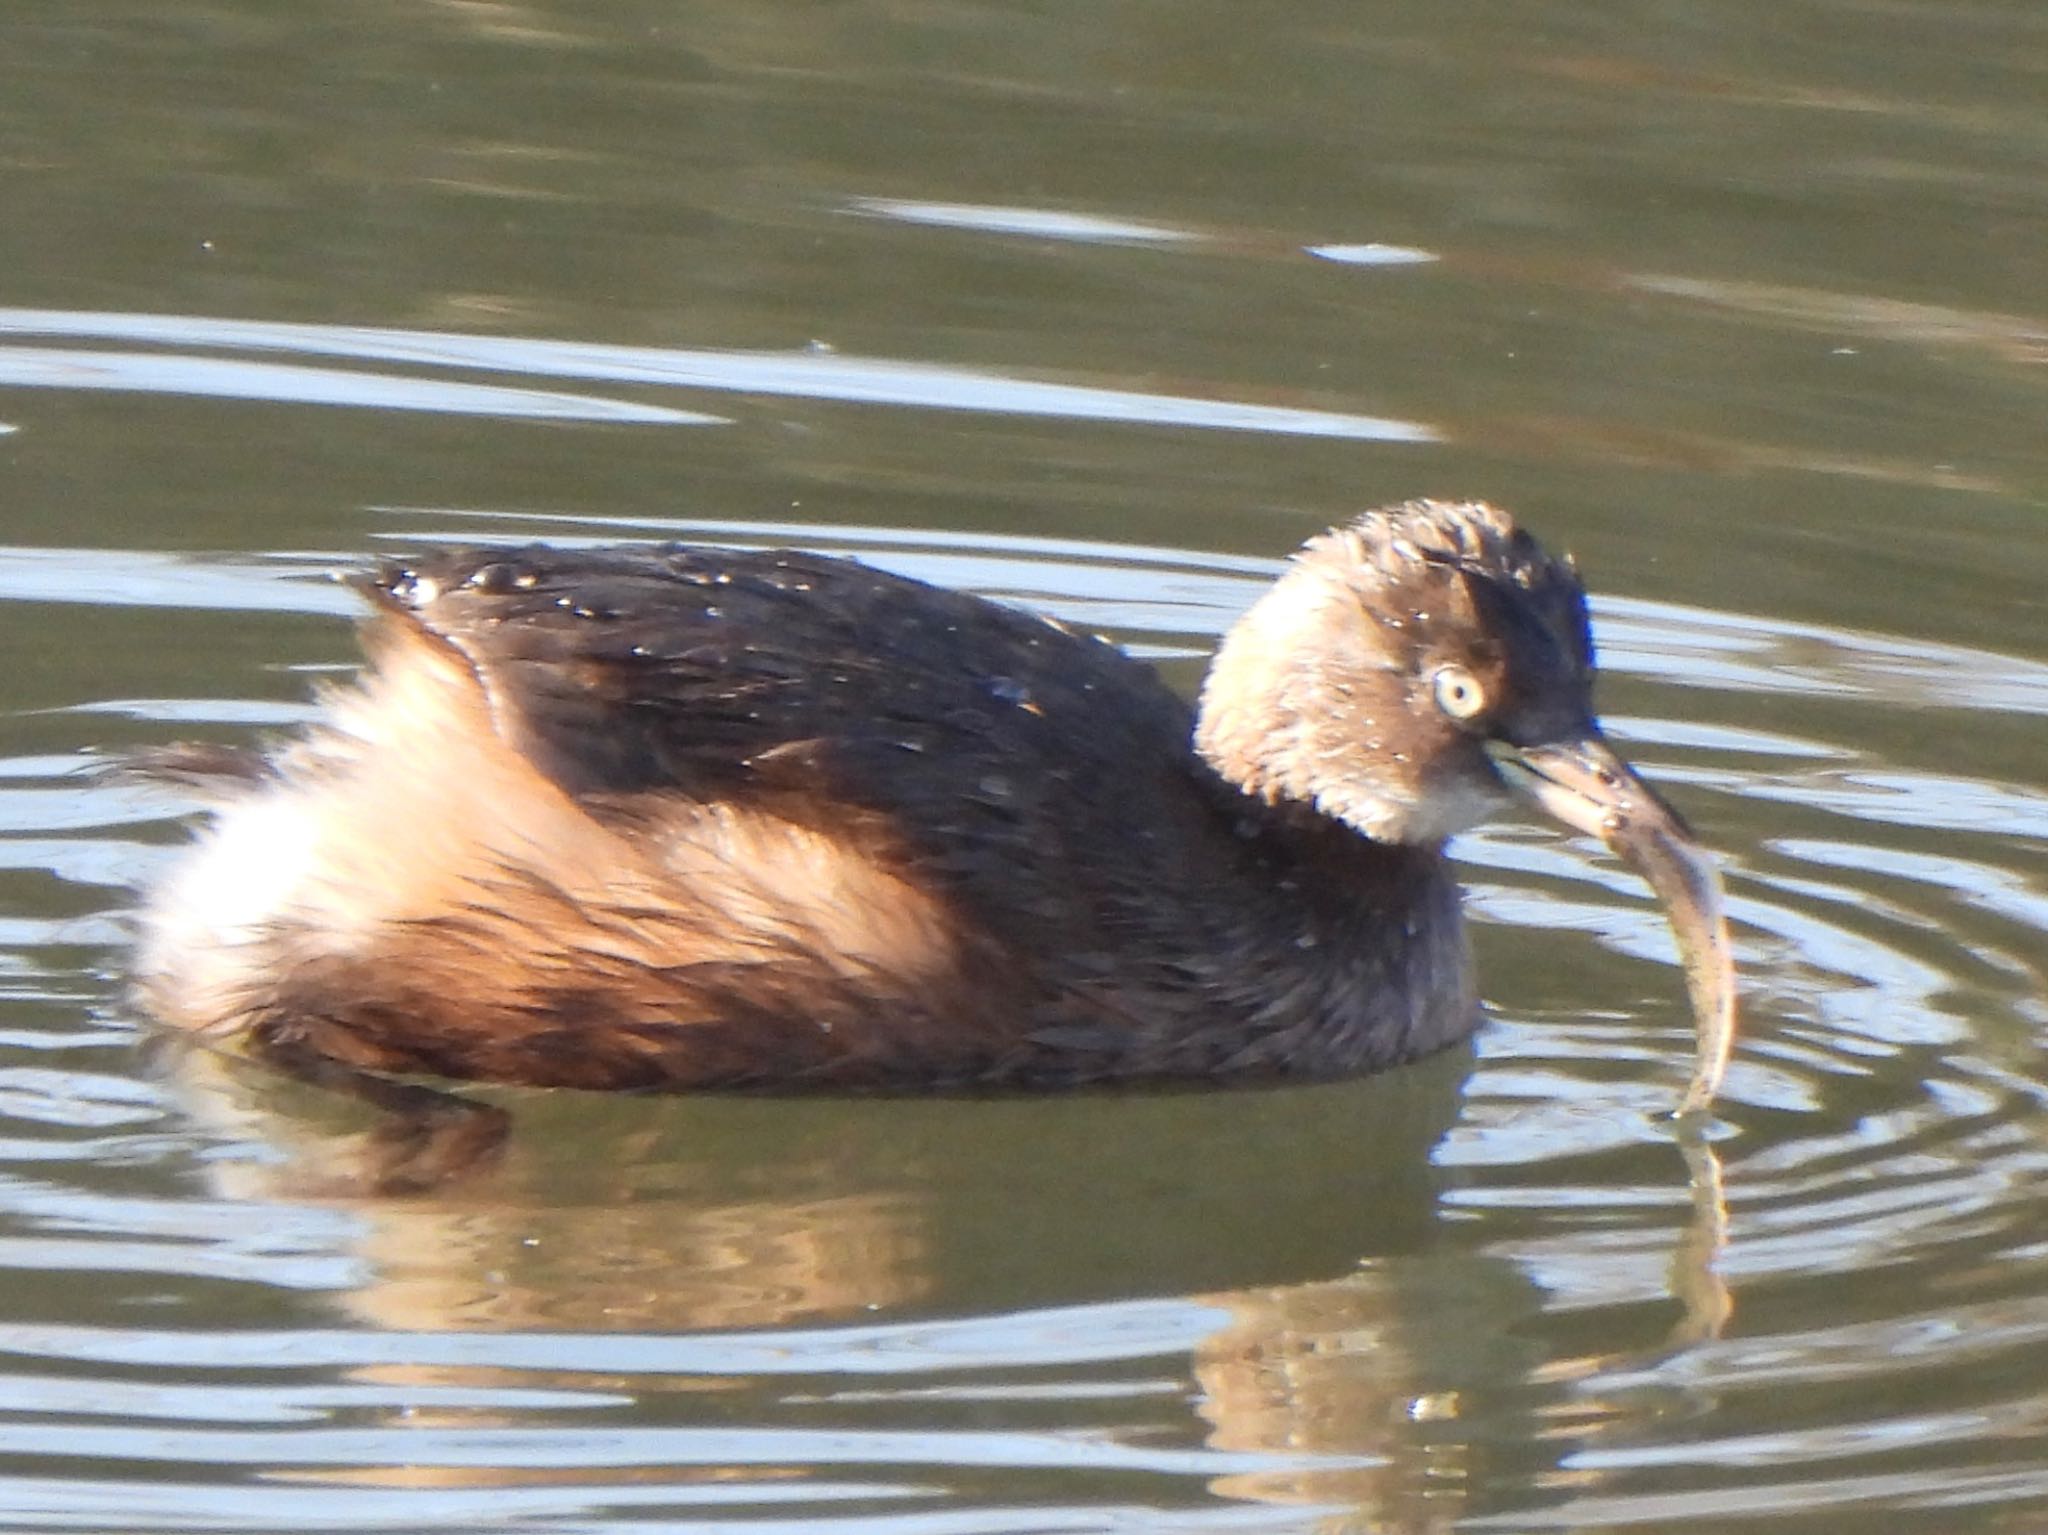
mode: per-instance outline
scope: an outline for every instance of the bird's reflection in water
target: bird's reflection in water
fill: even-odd
[[[977,1316],[996,1330],[1062,1305],[1183,1296],[1216,1320],[1191,1340],[1181,1390],[1140,1399],[1120,1432],[1275,1460],[1275,1469],[1222,1470],[1207,1489],[1230,1501],[1350,1509],[1360,1528],[1437,1531],[1488,1503],[1485,1485],[1562,1488],[1572,1446],[1644,1410],[1603,1398],[1602,1378],[1716,1334],[1730,1305],[1715,1268],[1727,1223],[1711,1150],[1691,1138],[1692,1215],[1672,1234],[1668,1306],[1646,1328],[1634,1309],[1599,1350],[1560,1348],[1541,1318],[1545,1298],[1523,1267],[1441,1217],[1431,1149],[1455,1116],[1469,1059],[1456,1053],[1383,1079],[1270,1091],[985,1100],[632,1099],[580,1094],[510,1094],[516,1125],[496,1166],[414,1197],[340,1197],[342,1159],[365,1148],[362,1108],[199,1051],[175,1051],[175,1078],[210,1133],[249,1152],[208,1162],[218,1193],[251,1200],[321,1200],[350,1212],[364,1281],[336,1298],[353,1322],[385,1332],[564,1333],[559,1361],[536,1366],[530,1346],[502,1363],[364,1365],[356,1378],[403,1384],[617,1392],[686,1420],[707,1392],[727,1401],[719,1414],[770,1425],[793,1412],[782,1377],[663,1370],[658,1349],[629,1374],[578,1357],[577,1334],[674,1336],[784,1327],[808,1422],[900,1422],[928,1390],[935,1460],[945,1459],[946,1392],[982,1389],[1000,1421],[1015,1357],[906,1358],[875,1379],[838,1377],[845,1326]],[[404,1466],[322,1468],[319,1479],[388,1486],[483,1487],[586,1480],[570,1467]],[[1040,1379],[1110,1388],[1131,1366],[1076,1325],[1030,1358]],[[531,1409],[408,1413],[406,1425],[533,1425]],[[603,1482],[701,1482],[711,1467],[593,1468]]]
[[[1540,1343],[1542,1295],[1515,1265],[1442,1252],[1366,1261],[1345,1277],[1209,1296],[1232,1315],[1231,1325],[1203,1339],[1192,1358],[1211,1446],[1222,1449],[1328,1457],[1330,1465],[1219,1477],[1218,1495],[1265,1502],[1347,1506],[1357,1515],[1317,1527],[1327,1531],[1447,1531],[1500,1497],[1487,1487],[1536,1488],[1545,1501],[1603,1478],[1566,1467],[1568,1451],[1596,1437],[1633,1431],[1647,1415],[1640,1381],[1662,1361],[1716,1338],[1733,1313],[1733,1296],[1718,1268],[1729,1230],[1719,1157],[1697,1129],[1677,1131],[1690,1213],[1669,1247],[1667,1326],[1584,1353],[1546,1350]]]

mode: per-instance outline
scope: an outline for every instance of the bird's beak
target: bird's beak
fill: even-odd
[[[1595,732],[1577,738],[1526,747],[1491,740],[1486,747],[1502,780],[1514,791],[1563,825],[1596,837],[1648,882],[1663,903],[1682,956],[1699,1038],[1696,1071],[1678,1112],[1684,1115],[1708,1106],[1724,1075],[1735,1033],[1735,983],[1732,950],[1719,871],[1683,821]]]

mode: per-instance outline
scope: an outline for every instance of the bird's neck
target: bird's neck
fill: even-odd
[[[1250,1047],[1265,1052],[1289,1074],[1331,1076],[1380,1069],[1430,1053],[1470,1034],[1479,1017],[1458,884],[1440,848],[1380,844],[1306,805],[1285,801],[1273,804],[1218,784],[1218,804],[1243,852],[1238,889],[1215,893],[1223,920],[1208,967],[1215,1017],[1256,1019]]]

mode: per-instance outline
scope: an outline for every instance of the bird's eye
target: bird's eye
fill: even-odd
[[[1447,665],[1436,671],[1433,681],[1436,704],[1448,718],[1462,722],[1472,720],[1487,707],[1486,693],[1478,678],[1467,668],[1457,665]]]

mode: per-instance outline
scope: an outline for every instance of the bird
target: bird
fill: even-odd
[[[1310,539],[1223,639],[1195,701],[1109,641],[1029,610],[814,552],[665,545],[447,547],[384,560],[351,578],[368,607],[361,674],[327,690],[316,724],[269,746],[170,745],[137,766],[198,793],[209,818],[140,908],[132,980],[143,1010],[210,1045],[372,1076],[628,1091],[1022,1092],[1138,1083],[1317,1080],[1390,1069],[1466,1039],[1483,1016],[1448,839],[1518,801],[1612,845],[1651,877],[1686,948],[1725,953],[1725,923],[1692,832],[1607,743],[1594,710],[1595,655],[1580,571],[1485,501],[1416,500],[1368,511]]]

